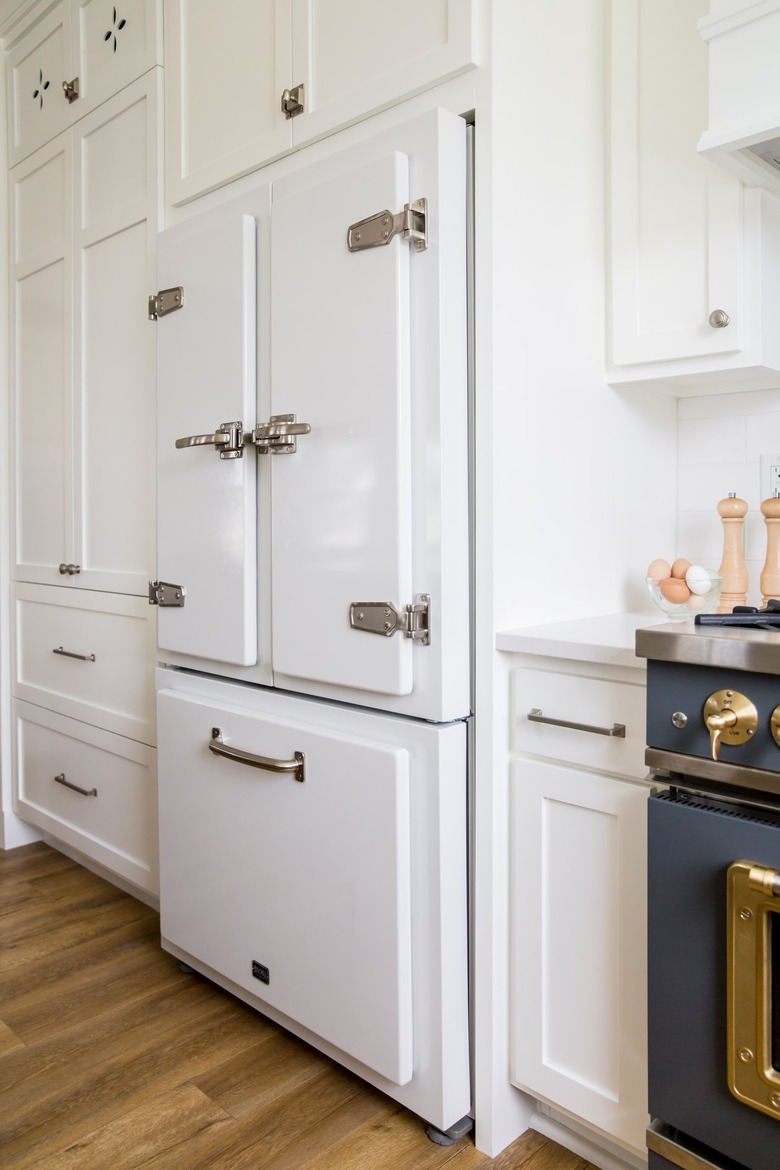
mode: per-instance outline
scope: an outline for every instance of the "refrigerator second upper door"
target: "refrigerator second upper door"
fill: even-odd
[[[272,615],[274,680],[280,686],[439,720],[458,718],[468,713],[468,577],[466,394],[466,126],[452,114],[433,112],[274,183],[271,217],[271,408],[274,416],[294,416],[311,431],[298,437],[296,453],[272,456]],[[404,622],[419,621],[430,625],[429,645],[404,634]],[[403,222],[427,237],[404,236]],[[428,611],[408,616],[407,607],[424,604]]]
[[[229,441],[233,424],[251,430],[256,421],[256,229],[254,216],[244,214],[218,219],[194,231],[188,224],[159,236],[158,279],[167,296],[155,326],[158,332],[158,580],[182,589],[184,606],[160,604],[158,625],[160,650],[243,666],[257,662],[257,515],[256,458],[253,447]],[[181,308],[174,308],[177,288],[181,288]]]

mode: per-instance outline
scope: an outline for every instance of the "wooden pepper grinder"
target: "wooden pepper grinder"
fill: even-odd
[[[767,530],[766,560],[760,576],[760,586],[762,594],[762,606],[766,607],[768,600],[780,598],[780,498],[775,497],[764,500],[759,507],[765,519]]]
[[[736,497],[736,493],[729,493],[729,497],[718,502],[717,509],[723,525],[723,555],[719,571],[723,582],[718,613],[730,613],[735,605],[745,605],[747,597],[748,579],[743,550],[743,538],[744,518],[748,509],[747,502]]]

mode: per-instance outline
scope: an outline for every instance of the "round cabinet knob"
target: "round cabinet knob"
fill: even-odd
[[[688,724],[688,717],[686,713],[681,711],[675,711],[671,717],[671,721],[674,727],[679,730],[685,729]]]
[[[59,563],[59,574],[64,575],[68,573],[68,565],[65,563]]]
[[[715,329],[719,329],[724,328],[730,324],[730,316],[723,309],[716,309],[711,312],[708,319],[708,322],[711,327]]]
[[[724,742],[728,746],[737,746],[743,744],[752,737],[758,727],[758,717],[755,705],[744,695],[734,690],[722,690],[712,694],[705,702],[703,710],[703,719],[710,735],[712,760],[719,760],[721,746]]]

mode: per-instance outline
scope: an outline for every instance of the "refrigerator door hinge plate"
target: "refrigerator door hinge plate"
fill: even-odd
[[[398,632],[423,645],[430,645],[430,625],[429,618],[430,594],[417,594],[414,602],[398,610],[392,603],[386,602],[351,603],[349,614],[351,628],[357,630],[389,637]]]
[[[160,581],[149,581],[148,599],[150,605],[157,605],[161,607],[185,607],[185,591],[183,586],[176,584]]]
[[[148,297],[148,314],[149,320],[155,320],[170,313],[182,308],[183,304],[183,287],[180,286],[159,291]]]
[[[354,252],[386,245],[397,235],[409,241],[418,252],[424,250],[428,247],[427,226],[427,198],[422,198],[404,206],[404,210],[394,215],[387,209],[351,225],[347,232],[348,251]]]
[[[281,110],[288,120],[304,112],[304,85],[300,84],[292,88],[283,90],[281,97]]]

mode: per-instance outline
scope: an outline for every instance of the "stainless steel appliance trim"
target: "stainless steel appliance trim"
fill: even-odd
[[[694,779],[718,783],[731,788],[771,794],[780,797],[780,774],[766,770],[735,765],[702,757],[686,755],[665,750],[648,747],[645,752],[645,763],[651,768]]]
[[[660,1122],[652,1122],[646,1132],[646,1140],[647,1148],[677,1166],[684,1170],[722,1170],[722,1167],[713,1162],[709,1159],[693,1152],[672,1139],[665,1132]]]
[[[654,660],[718,667],[776,675],[780,675],[780,632],[739,627],[700,627],[689,624],[687,629],[683,631],[673,624],[636,630],[636,652],[638,656]]]

